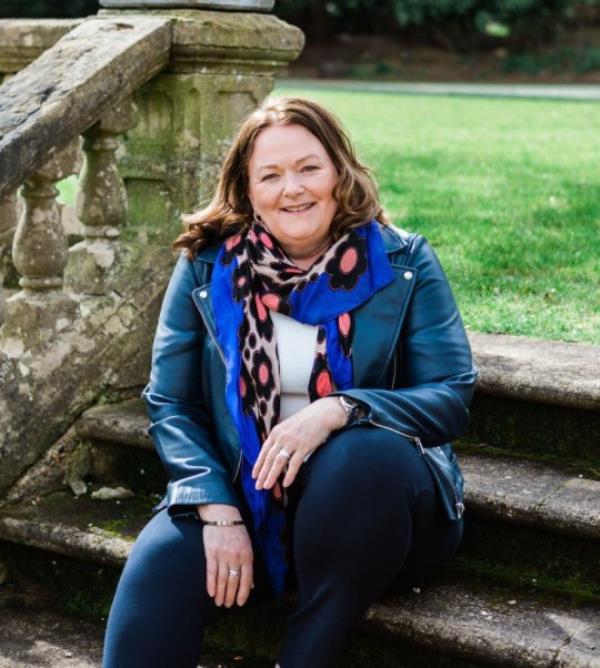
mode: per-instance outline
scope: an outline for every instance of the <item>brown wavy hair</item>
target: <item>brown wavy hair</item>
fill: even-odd
[[[296,97],[277,97],[267,99],[244,120],[225,158],[214,197],[206,207],[182,217],[186,231],[179,235],[172,245],[174,251],[186,250],[187,259],[191,259],[204,247],[214,242],[222,240],[250,226],[253,220],[253,210],[247,193],[249,185],[248,167],[257,136],[264,128],[274,125],[300,124],[309,131],[322,143],[338,172],[338,179],[332,194],[339,205],[332,221],[331,232],[334,242],[349,229],[363,224],[374,218],[384,225],[390,225],[389,217],[379,202],[377,187],[370,170],[358,160],[349,137],[334,114],[314,101]]]

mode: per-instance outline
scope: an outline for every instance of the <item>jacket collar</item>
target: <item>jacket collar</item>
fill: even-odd
[[[381,232],[386,252],[390,255],[404,248],[408,244],[409,233],[402,229],[391,226],[381,226]],[[200,262],[214,263],[220,247],[220,243],[215,243],[202,249],[197,255],[195,261]]]

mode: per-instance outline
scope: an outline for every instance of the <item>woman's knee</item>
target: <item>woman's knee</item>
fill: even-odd
[[[381,429],[369,427],[356,427],[336,433],[309,459],[303,482],[303,488],[309,486],[331,493],[361,495],[365,503],[397,503],[410,497],[414,498],[423,489],[432,488],[430,473],[413,444],[404,437]]]
[[[156,599],[161,599],[165,604],[170,600],[183,605],[190,596],[200,597],[208,608],[209,598],[206,589],[206,564],[202,536],[202,526],[199,521],[189,518],[171,518],[166,510],[161,510],[142,530],[133,546],[125,566],[117,592],[117,597],[131,599],[143,599],[149,603]]]

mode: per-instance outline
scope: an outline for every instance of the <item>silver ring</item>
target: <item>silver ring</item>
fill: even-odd
[[[281,448],[278,454],[277,453],[277,457],[283,457],[287,459],[291,459],[291,455],[285,448]]]
[[[229,567],[228,572],[229,577],[237,576],[239,575],[239,571],[230,568]]]

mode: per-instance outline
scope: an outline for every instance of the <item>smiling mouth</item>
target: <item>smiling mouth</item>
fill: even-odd
[[[316,203],[314,202],[306,205],[302,205],[302,208],[282,208],[281,210],[287,213],[291,213],[293,214],[298,213],[302,213],[311,209]]]

